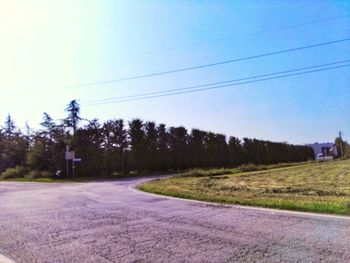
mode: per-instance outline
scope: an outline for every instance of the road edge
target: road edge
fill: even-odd
[[[267,212],[271,214],[286,214],[303,216],[315,218],[315,217],[320,218],[333,219],[350,220],[349,216],[336,215],[307,212],[295,211],[269,208],[249,206],[236,205],[232,204],[226,204],[196,200],[192,199],[188,199],[157,194],[143,191],[136,187],[146,182],[144,182],[128,186],[128,189],[136,193],[141,194],[149,195],[155,197],[168,199],[173,200],[185,201],[194,203],[198,203],[217,206],[222,206],[247,210],[251,210]]]

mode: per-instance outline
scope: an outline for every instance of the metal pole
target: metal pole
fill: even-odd
[[[66,157],[66,167],[67,177],[69,177],[69,161]],[[66,152],[70,151],[69,150],[69,145],[66,145]]]
[[[125,175],[125,171],[124,160],[124,148],[122,151],[122,175]]]

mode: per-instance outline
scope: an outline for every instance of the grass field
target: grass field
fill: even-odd
[[[44,178],[30,178],[24,177],[26,178],[18,178],[4,179],[0,178],[0,182],[4,181],[5,182],[29,182],[46,183],[68,183],[73,182],[72,180],[62,179]]]
[[[257,171],[244,172],[240,169],[199,170],[189,172],[185,174],[171,178],[151,181],[144,184],[139,187],[140,189],[148,192],[184,198],[223,203],[266,207],[283,209],[347,215],[350,215],[350,160],[340,160],[338,161],[305,163],[293,165],[267,166]]]

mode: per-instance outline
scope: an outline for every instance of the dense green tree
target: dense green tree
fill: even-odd
[[[46,138],[41,136],[38,133],[34,138],[34,142],[33,146],[29,150],[26,164],[30,169],[43,171],[47,170],[51,170],[51,169],[53,165],[52,160],[54,158],[50,158],[50,152],[48,143]]]
[[[16,127],[14,122],[9,113],[4,124],[3,131],[4,131],[4,135],[9,139],[10,139],[15,136],[15,131]]]
[[[145,148],[145,163],[146,169],[151,170],[155,170],[157,165],[156,159],[157,157],[157,135],[158,137],[156,125],[154,122],[147,122],[144,124],[145,134],[144,146]]]
[[[188,154],[188,135],[187,131],[184,127],[180,126],[181,127],[170,127],[169,132],[169,156],[170,160],[171,168],[176,169],[182,169],[187,168],[189,163]]]
[[[26,161],[27,149],[28,148],[26,139],[21,132],[17,130],[14,122],[10,115],[8,115],[5,122],[3,127],[0,130],[0,172],[2,172],[6,169],[12,167],[24,165]]]
[[[103,149],[101,147],[103,139],[102,134],[101,126],[97,119],[95,119],[91,121],[90,120],[89,124],[82,128],[76,129],[76,143],[75,152],[76,156],[82,159],[84,163],[76,163],[76,170],[77,174],[81,175],[90,176],[96,176],[105,175],[106,173],[103,169],[103,157],[102,153]]]
[[[237,166],[243,163],[247,162],[247,158],[246,154],[243,149],[241,142],[241,140],[235,137],[231,136],[229,139],[228,145],[229,157],[229,164],[234,165],[232,166]]]
[[[43,120],[40,124],[44,129],[42,130],[42,134],[43,136],[48,138],[51,142],[52,140],[54,135],[54,131],[56,127],[56,125],[55,123],[48,113],[44,112],[43,116]]]
[[[66,142],[66,137],[64,131],[63,125],[57,125],[51,117],[47,113],[43,113],[43,121],[40,123],[43,128],[36,133],[35,135],[31,136],[33,138],[30,143],[27,160],[27,164],[29,168],[41,171],[48,171],[52,173],[58,170],[64,170],[64,153]]]
[[[169,157],[170,149],[170,144],[169,146],[170,140],[170,135],[166,128],[165,124],[161,124],[157,126],[157,156],[156,161],[157,159],[156,169],[162,171],[167,170],[171,168],[170,161],[170,155]]]
[[[73,133],[74,135],[76,131],[78,126],[79,121],[83,119],[80,116],[80,107],[77,101],[76,100],[72,100],[67,106],[67,108],[65,109],[68,114],[67,118],[65,119],[64,120],[65,125],[73,129]]]
[[[127,132],[124,127],[124,123],[122,119],[117,120],[110,120],[104,123],[102,128],[103,140],[102,146],[104,150],[104,157],[105,169],[107,173],[119,172],[124,173],[127,166],[127,149],[128,145],[127,136]]]
[[[189,133],[184,127],[170,127],[168,130],[164,124],[157,125],[153,122],[144,122],[139,119],[131,120],[126,128],[122,119],[110,120],[101,124],[97,119],[93,119],[83,126],[77,124],[81,121],[79,104],[74,100],[69,103],[67,108],[68,116],[62,123],[56,123],[48,114],[44,112],[41,127],[36,133],[28,127],[25,135],[17,129],[10,115],[6,119],[5,123],[0,129],[0,173],[11,167],[24,166],[31,170],[48,171],[53,173],[58,170],[65,171],[66,162],[64,156],[65,146],[69,145],[75,152],[77,157],[82,158],[82,163],[77,165],[77,174],[87,176],[98,176],[124,173],[134,170],[164,171],[199,167],[212,167],[235,166],[247,163],[264,164],[305,161],[314,157],[310,147],[245,138],[241,140],[235,137],[231,137],[227,140],[225,135],[194,129]],[[350,148],[348,143],[342,141],[338,138],[336,142],[338,148],[342,145],[344,153],[350,155]]]
[[[133,119],[133,120],[129,122],[129,129],[128,131],[130,147],[131,152],[130,155],[130,164],[132,168],[140,171],[141,170],[145,169],[146,150],[145,147],[145,132],[144,128],[143,121],[139,119]]]
[[[221,134],[217,134],[210,132],[207,135],[207,149],[206,147],[207,161],[208,165],[213,167],[218,166],[226,166],[230,164],[229,159],[229,150],[228,145],[226,141],[226,136]]]
[[[348,142],[343,140],[341,137],[336,137],[335,142],[337,152],[339,157],[344,157],[349,158],[350,156],[350,146]]]
[[[189,145],[191,160],[191,166],[194,167],[204,167],[209,165],[207,165],[206,156],[206,144],[205,144],[207,133],[198,129],[192,129],[189,139]]]

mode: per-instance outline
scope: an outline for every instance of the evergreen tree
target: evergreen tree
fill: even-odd
[[[156,125],[154,122],[147,122],[144,124],[145,132],[145,142],[144,140],[145,146],[145,152],[146,150],[145,157],[145,163],[146,169],[151,170],[155,170],[157,164],[156,160],[157,156],[157,137],[158,137]]]
[[[73,135],[75,134],[79,122],[82,118],[80,116],[80,107],[77,101],[76,100],[72,100],[67,106],[67,108],[65,109],[68,114],[67,118],[65,119],[64,120],[65,125],[73,129]]]
[[[124,123],[122,119],[117,120],[112,120],[105,122],[102,128],[103,138],[103,142],[102,146],[105,150],[104,154],[105,168],[107,173],[118,172],[124,173],[127,165],[127,149],[128,145],[127,138],[127,132],[124,127]]]
[[[141,171],[145,169],[145,160],[146,156],[145,141],[145,131],[143,125],[143,121],[139,119],[133,119],[133,120],[129,122],[129,131],[128,129],[129,140],[131,152],[131,162],[132,168]]]
[[[161,124],[157,126],[157,154],[156,161],[157,159],[156,169],[159,170],[163,171],[171,168],[170,163],[170,159],[169,155],[170,151],[170,144],[169,146],[170,140],[170,135],[167,130],[165,124]]]
[[[188,150],[188,136],[187,131],[184,127],[180,126],[181,127],[170,127],[169,132],[169,149],[170,153],[169,155],[171,167],[173,169],[183,169],[188,167],[189,165]]]

